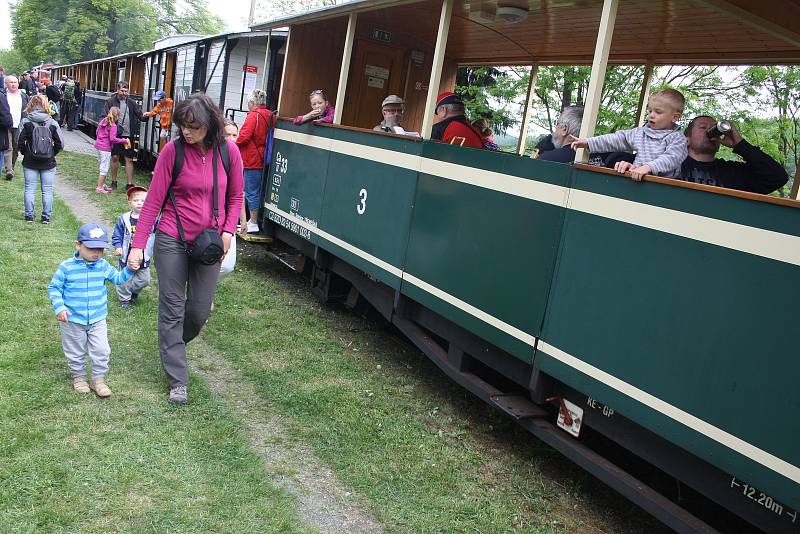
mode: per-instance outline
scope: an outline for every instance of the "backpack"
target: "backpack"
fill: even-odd
[[[72,80],[68,80],[65,85],[63,91],[65,103],[73,104],[76,102],[75,93],[75,82]]]
[[[32,122],[33,126],[31,140],[28,147],[28,153],[33,160],[42,161],[50,161],[54,156],[54,144],[52,136],[52,132],[46,120],[44,123]]]

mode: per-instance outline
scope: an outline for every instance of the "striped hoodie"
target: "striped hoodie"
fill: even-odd
[[[649,165],[653,175],[675,178],[679,176],[682,163],[688,155],[686,138],[677,125],[673,125],[673,129],[656,130],[648,126],[619,131],[609,134],[588,138],[588,148],[591,153],[598,153],[619,151],[636,152],[635,165]]]
[[[87,262],[79,257],[77,251],[73,257],[60,264],[48,287],[48,293],[56,315],[65,310],[69,311],[68,321],[83,325],[93,324],[106,318],[107,314],[107,289],[105,285],[106,280],[110,281],[116,285],[122,284],[133,276],[133,271],[126,267],[122,271],[118,271],[102,258],[95,262]]]

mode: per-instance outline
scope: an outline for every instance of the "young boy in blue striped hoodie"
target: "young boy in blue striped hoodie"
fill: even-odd
[[[62,345],[73,379],[73,388],[82,394],[93,390],[99,397],[110,397],[111,391],[105,382],[110,354],[106,325],[107,307],[107,295],[106,280],[120,286],[134,275],[126,266],[121,272],[114,268],[102,257],[105,248],[110,247],[108,232],[97,223],[88,223],[80,227],[77,235],[73,257],[60,264],[48,287],[48,293],[61,329]],[[87,384],[85,362],[87,353],[91,361],[92,379]]]

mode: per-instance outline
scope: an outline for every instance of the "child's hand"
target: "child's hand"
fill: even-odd
[[[579,138],[574,136],[570,134],[569,136],[572,140],[570,144],[571,148],[574,150],[581,148],[588,148],[588,140],[585,138]]]
[[[117,256],[121,256],[123,254],[123,250],[120,248],[116,248],[114,254]]]
[[[643,177],[648,174],[651,174],[652,168],[648,165],[644,165],[630,169],[631,178],[636,181],[642,181]]]
[[[130,270],[134,271],[138,270],[143,259],[143,250],[139,248],[131,248],[128,255],[127,265]]]
[[[623,174],[634,166],[633,163],[625,161],[619,161],[615,163],[614,169],[618,172],[622,174]]]
[[[58,321],[63,322],[67,322],[68,317],[71,313],[67,310],[63,310],[57,314],[56,317]]]

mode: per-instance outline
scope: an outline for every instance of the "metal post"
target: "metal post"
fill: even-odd
[[[266,45],[265,58],[263,69],[262,88],[268,95],[267,91],[269,72],[271,56],[271,28],[268,33]]]
[[[645,65],[645,68],[643,80],[637,108],[637,121],[634,127],[642,125],[647,114],[647,105],[652,77],[654,70],[653,64],[652,63]]]
[[[611,41],[613,34],[619,0],[604,0],[590,79],[580,133],[581,138],[591,137],[594,133],[601,100]],[[588,158],[588,150],[579,148],[576,152],[575,162],[585,162]]]
[[[428,90],[421,134],[424,139],[430,139],[436,107],[436,100],[441,79],[443,64],[453,7],[453,0],[443,0],[438,33],[433,59],[432,70]]]
[[[347,81],[352,54],[357,17],[357,13],[350,13],[348,20],[348,24],[344,48],[336,99],[333,124],[341,124],[341,120],[342,116],[346,93]]]
[[[289,31],[285,45],[285,52],[283,65],[282,70],[281,82],[278,97],[278,104],[276,108],[276,115],[279,115],[280,111],[280,105],[282,101],[282,96],[284,89],[286,85],[286,77],[287,67],[289,56],[289,48],[291,36],[291,26]]]
[[[529,78],[529,84],[527,94],[526,103],[523,115],[521,131],[520,136],[518,141],[517,152],[520,155],[524,155],[528,128],[528,124],[530,120],[531,110],[535,93],[535,86],[538,73],[538,64],[534,63],[531,67]]]

